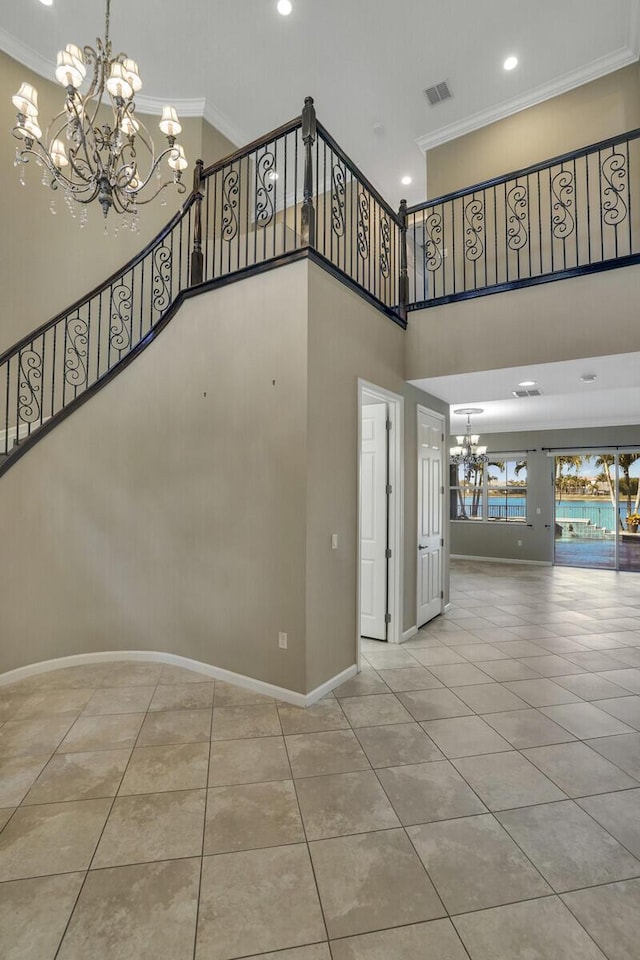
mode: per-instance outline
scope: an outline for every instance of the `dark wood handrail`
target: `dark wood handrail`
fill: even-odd
[[[403,224],[403,221],[368,179],[342,149],[331,135],[322,124],[318,120],[317,128],[323,139],[331,148],[334,152],[338,154],[357,179],[367,190],[400,228]]]
[[[184,217],[195,200],[195,194],[192,192],[179,210],[169,222],[143,249],[123,266],[117,270],[87,294],[82,296],[71,305],[37,328],[7,349],[0,356],[0,366],[39,336],[45,333],[68,315],[78,309],[98,295],[105,289],[125,275],[147,256],[155,246],[162,242]]]
[[[638,139],[640,135],[640,128],[636,128],[626,133],[612,137],[574,151],[570,151],[547,160],[481,182],[475,185],[451,192],[431,200],[428,200],[412,206],[407,209],[407,214],[411,214],[467,196],[511,181],[516,179],[525,177],[549,168],[576,159],[588,156],[599,151]]]
[[[263,146],[301,127],[301,117],[297,117],[273,130],[269,133],[258,138],[248,145],[238,149],[225,157],[215,162],[204,169],[202,175],[202,179],[207,178],[225,167],[233,164]]]

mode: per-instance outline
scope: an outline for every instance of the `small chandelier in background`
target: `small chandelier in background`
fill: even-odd
[[[484,413],[483,408],[462,408],[452,411],[457,415],[465,415],[467,419],[466,435],[456,435],[457,446],[450,448],[450,465],[464,465],[465,480],[469,482],[472,474],[480,467],[490,461],[487,452],[487,447],[479,445],[480,436],[471,434],[471,416]]]
[[[18,112],[13,135],[24,143],[16,152],[16,164],[26,164],[32,155],[44,168],[43,183],[53,189],[62,188],[69,207],[74,215],[74,201],[84,205],[80,224],[86,222],[86,205],[97,199],[106,218],[110,210],[132,216],[131,228],[135,230],[138,207],[151,201],[170,183],[175,183],[180,194],[186,191],[180,177],[188,165],[183,148],[175,142],[182,129],[173,106],[164,106],[159,126],[169,145],[156,157],[152,139],[143,123],[135,114],[135,95],[142,87],[137,64],[123,53],[113,55],[109,36],[110,16],[110,0],[106,0],[105,37],[96,41],[96,49],[68,44],[57,56],[56,78],[67,91],[63,109],[52,121],[44,139],[38,121],[37,91],[30,83],[23,83],[12,101]],[[111,125],[98,117],[107,94],[112,108]],[[88,67],[92,68],[93,76],[85,93],[80,92]],[[165,180],[159,167],[165,157],[172,172]],[[147,161],[143,171],[139,165],[138,150],[142,147]],[[158,182],[150,186],[154,174]]]

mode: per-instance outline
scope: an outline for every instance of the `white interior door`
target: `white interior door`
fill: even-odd
[[[387,508],[387,471],[388,467],[387,434],[387,403],[382,402],[373,404],[364,404],[361,408],[361,462],[360,521],[361,543],[360,598],[360,631],[362,636],[383,640],[387,640],[387,543],[388,531]]]
[[[442,442],[443,420],[418,407],[418,525],[417,626],[419,627],[442,612],[443,508]]]

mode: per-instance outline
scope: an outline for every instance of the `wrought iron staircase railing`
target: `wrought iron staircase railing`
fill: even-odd
[[[317,121],[312,99],[308,98],[301,116],[206,169],[197,161],[192,192],[179,213],[137,257],[82,299],[27,336],[0,356],[0,473],[4,472],[38,439],[109,380],[154,339],[185,296],[232,277],[237,277],[283,262],[292,257],[311,254],[363,292],[402,326],[405,322],[398,301],[397,260],[401,221]]]
[[[632,201],[631,182],[640,171],[640,130],[412,208],[394,212],[316,118],[312,98],[307,98],[301,116],[209,167],[196,163],[193,189],[180,212],[142,252],[85,297],[0,355],[0,475],[8,469],[29,447],[112,378],[154,339],[186,297],[231,280],[303,257],[312,257],[405,328],[407,310],[590,271],[640,262],[640,208]]]
[[[406,221],[409,264],[410,310],[423,307],[640,262],[640,207],[633,193],[633,185],[640,181],[640,129],[409,208]]]

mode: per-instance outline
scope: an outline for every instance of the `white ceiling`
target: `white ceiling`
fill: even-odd
[[[314,95],[320,120],[373,183],[395,207],[403,195],[410,204],[425,200],[425,164],[423,150],[638,60],[640,52],[640,0],[316,0],[293,0],[293,13],[287,18],[276,13],[276,0],[190,0],[182,5],[169,0],[111,0],[111,35],[116,51],[124,50],[138,62],[144,84],[138,107],[156,112],[164,101],[172,101],[183,115],[203,115],[238,145],[247,143],[299,114],[305,96]],[[640,420],[636,354],[623,382],[619,374],[628,367],[622,358],[600,358],[603,374],[587,391],[569,389],[577,373],[572,364],[550,364],[536,370],[543,397],[515,401],[509,393],[524,373],[501,371],[424,382],[427,390],[457,406],[477,403],[487,409],[478,428],[486,431],[572,423],[611,421]],[[0,11],[0,48],[45,77],[53,77],[56,52],[69,41],[84,45],[103,35],[105,0],[57,0],[48,8],[36,0],[2,0]],[[430,108],[423,89],[446,79],[453,99]],[[519,67],[507,74],[501,64],[511,53],[519,58]],[[400,186],[402,175],[412,175],[412,186]],[[7,98],[15,91],[2,89]]]
[[[430,378],[412,382],[417,386],[451,404],[452,408],[481,406],[484,412],[471,418],[474,432],[487,433],[623,424],[640,424],[640,353],[632,353],[479,372],[461,375]],[[535,389],[542,391],[539,397],[514,398],[513,393],[521,381],[535,381]],[[454,415],[451,411],[451,433],[463,432],[467,417]],[[580,381],[582,375],[596,375],[596,380],[590,384]]]

